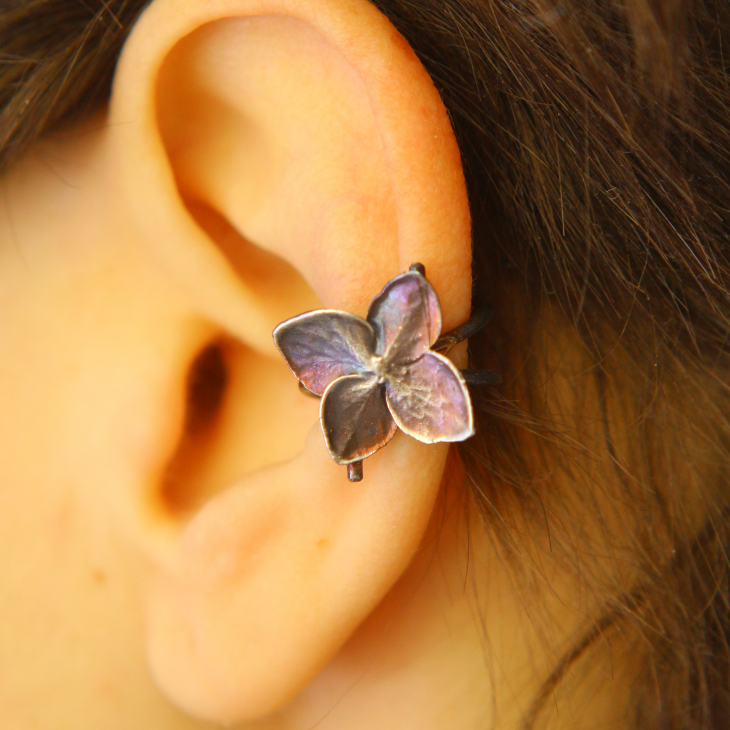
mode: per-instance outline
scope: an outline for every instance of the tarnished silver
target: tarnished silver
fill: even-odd
[[[489,305],[482,305],[468,320],[440,337],[434,344],[432,349],[443,354],[447,354],[450,349],[458,343],[467,339],[481,330],[491,319],[493,315],[493,311]]]
[[[425,277],[425,270],[421,264],[414,264],[408,272],[392,279],[371,303],[366,319],[339,310],[319,310],[301,314],[278,325],[273,334],[276,345],[304,389],[315,396],[321,396],[320,421],[327,448],[336,463],[348,466],[348,476],[352,482],[362,480],[362,460],[387,444],[399,429],[425,443],[462,441],[474,434],[473,413],[465,378],[450,360],[432,348],[437,347],[446,351],[484,325],[490,316],[481,314],[476,329],[468,322],[439,339],[441,328],[441,311],[436,293]],[[483,385],[499,382],[498,376],[490,371],[464,371],[481,375]]]

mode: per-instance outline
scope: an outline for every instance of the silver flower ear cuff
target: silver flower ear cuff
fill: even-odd
[[[347,465],[349,481],[361,481],[363,476],[362,460],[387,444],[399,429],[423,443],[453,442],[465,440],[474,434],[473,412],[467,384],[495,385],[502,381],[496,372],[484,370],[460,370],[444,355],[450,348],[479,331],[491,319],[491,310],[484,307],[466,322],[440,337],[441,311],[436,293],[426,278],[424,265],[415,263],[408,272],[391,279],[372,301],[366,319],[339,310],[318,310],[304,313],[280,323],[273,331],[274,341],[304,391],[321,398],[320,422],[327,447],[335,463]]]

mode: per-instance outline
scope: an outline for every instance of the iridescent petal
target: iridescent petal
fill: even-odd
[[[378,382],[377,376],[367,373],[341,377],[330,384],[323,397],[320,409],[320,420],[326,443],[332,458],[339,464],[345,464],[362,459],[372,454],[387,443],[394,435],[397,429],[394,421],[387,407],[385,397],[385,386]]]
[[[369,366],[375,346],[375,338],[371,325],[355,315],[335,310],[317,310],[297,316],[278,325],[273,333],[275,343],[295,375],[307,389],[318,395],[322,395],[330,383],[342,375],[362,372]]]
[[[441,328],[441,312],[437,296],[431,284],[420,274],[413,272],[408,272],[391,280],[371,303],[367,317],[375,332],[377,340],[376,352],[392,364],[412,362],[422,355],[438,339]]]
[[[456,367],[446,357],[429,351],[415,362],[406,366],[394,367],[389,371],[386,389],[387,402],[396,423],[404,432],[425,443],[433,443],[445,441],[460,441],[474,435],[472,408],[469,394],[463,378]]]

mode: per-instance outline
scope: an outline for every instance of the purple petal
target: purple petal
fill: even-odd
[[[322,395],[330,383],[343,375],[361,372],[369,366],[375,346],[375,337],[370,324],[355,315],[335,310],[317,310],[297,316],[278,325],[273,333],[275,343],[295,375],[307,389],[318,395]]]
[[[398,426],[407,434],[425,443],[433,443],[445,441],[460,441],[474,435],[472,408],[469,394],[465,383],[457,368],[446,357],[429,351],[415,362],[408,365],[394,368],[389,372],[386,390],[387,403]]]
[[[388,409],[385,398],[385,386],[378,382],[377,377],[369,373],[341,377],[330,384],[324,395],[320,409],[320,419],[326,443],[332,458],[339,464],[345,464],[362,459],[372,454],[387,443],[394,435],[397,429],[394,421]]]
[[[371,303],[367,317],[375,332],[377,341],[376,352],[394,364],[411,362],[421,356],[438,339],[441,328],[441,314],[439,302],[434,289],[424,277],[414,272],[408,272],[391,280]]]

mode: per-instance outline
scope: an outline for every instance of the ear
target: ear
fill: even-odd
[[[294,0],[155,0],[136,25],[124,48],[115,77],[108,132],[120,203],[131,211],[136,239],[185,304],[174,325],[194,332],[177,358],[197,374],[188,383],[187,416],[182,383],[173,408],[169,396],[159,397],[157,426],[166,436],[154,438],[136,487],[120,489],[115,505],[125,530],[149,559],[148,655],[158,684],[178,704],[195,715],[226,722],[263,716],[284,704],[322,668],[386,594],[407,567],[425,531],[441,481],[448,447],[423,445],[402,434],[365,464],[365,481],[353,486],[327,453],[317,420],[317,404],[306,399],[275,349],[271,333],[279,321],[319,305],[364,315],[368,304],[388,280],[416,261],[423,262],[441,300],[445,330],[468,318],[471,292],[469,213],[458,149],[442,101],[412,50],[386,19],[365,0],[298,1]],[[191,412],[209,380],[216,395],[203,401],[204,425]],[[147,377],[141,365],[134,377]]]

